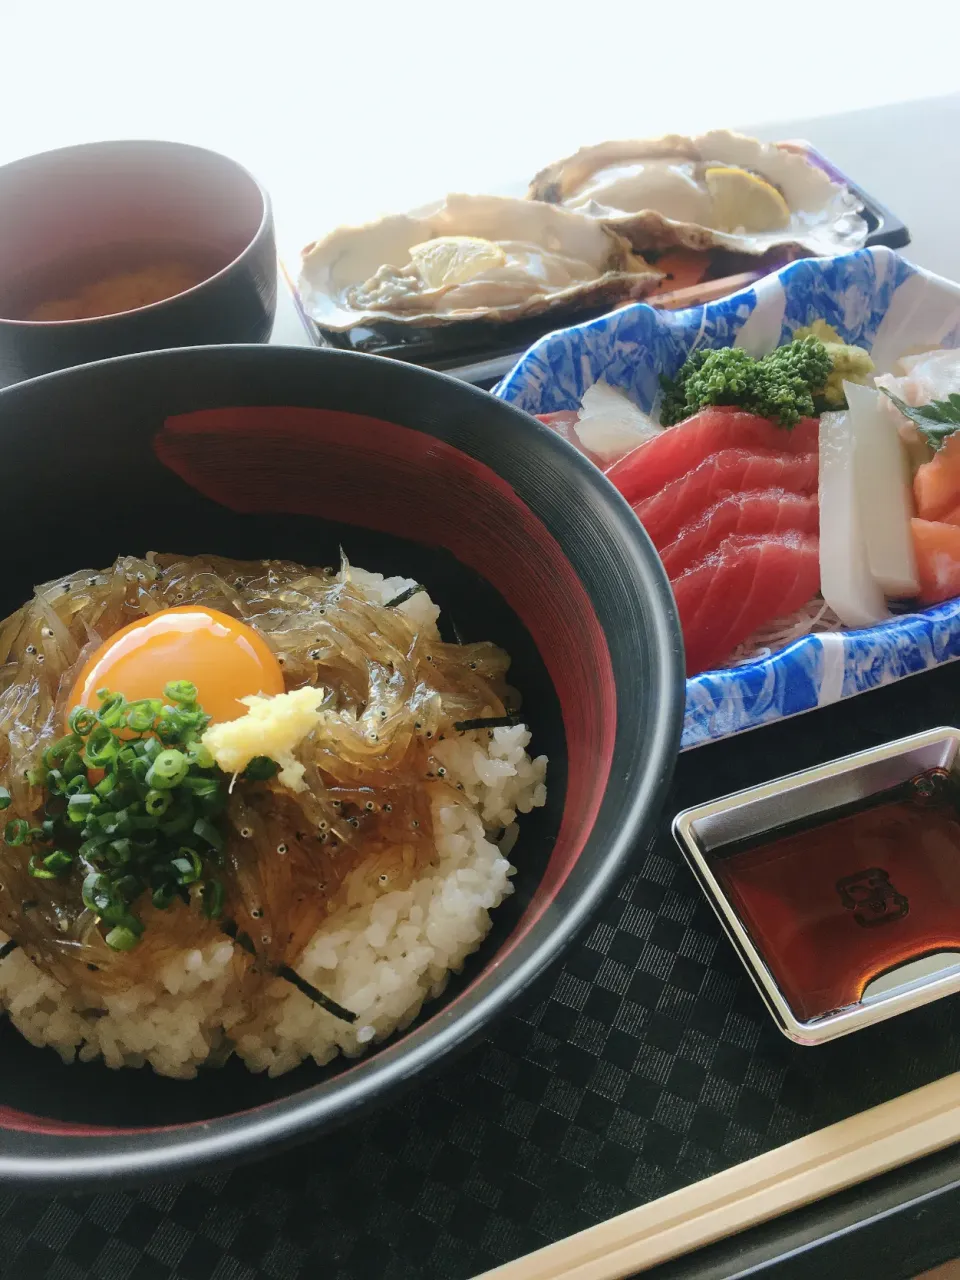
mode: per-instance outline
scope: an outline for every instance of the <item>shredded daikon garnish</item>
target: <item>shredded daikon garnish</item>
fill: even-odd
[[[724,664],[727,668],[763,659],[772,655],[794,641],[810,634],[838,631],[844,629],[839,618],[821,597],[817,596],[802,608],[788,617],[776,619],[765,625],[737,647]]]

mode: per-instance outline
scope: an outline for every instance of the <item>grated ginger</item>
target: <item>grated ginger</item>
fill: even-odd
[[[318,726],[322,718],[319,708],[325,694],[323,689],[309,686],[291,692],[268,697],[253,695],[240,699],[249,709],[245,716],[210,726],[202,736],[202,743],[212,754],[216,763],[225,773],[241,773],[255,756],[268,756],[281,767],[276,780],[294,792],[307,790],[303,778],[305,768],[293,755],[294,748]]]

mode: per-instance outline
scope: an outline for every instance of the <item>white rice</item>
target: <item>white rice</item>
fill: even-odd
[[[102,1000],[106,1012],[94,1016],[78,1007],[62,984],[40,972],[18,948],[0,963],[0,1005],[31,1044],[56,1048],[65,1061],[102,1059],[110,1067],[151,1065],[159,1074],[190,1079],[204,1062],[220,1063],[234,1050],[252,1070],[279,1076],[310,1056],[322,1065],[341,1053],[353,1057],[414,1020],[425,1000],[441,994],[449,977],[480,944],[491,926],[490,912],[511,893],[514,869],[505,854],[516,835],[515,818],[546,802],[546,756],[531,759],[526,750],[531,736],[524,726],[463,734],[438,743],[433,752],[463,791],[434,803],[435,858],[406,891],[368,884],[357,874],[347,878],[345,902],[312,937],[295,969],[304,979],[359,1016],[353,1024],[336,1019],[283,979],[271,982],[256,1033],[231,1034],[245,1019],[235,967],[235,944],[225,937],[174,958],[154,981]],[[352,568],[353,580],[371,597],[385,602],[413,584],[412,580],[376,575]],[[399,606],[425,630],[434,630],[439,611],[424,591]]]

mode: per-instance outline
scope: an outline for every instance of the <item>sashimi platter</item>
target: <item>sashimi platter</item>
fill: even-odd
[[[660,556],[673,589],[684,639],[688,683],[683,745],[689,748],[849,697],[960,656],[960,287],[920,270],[888,249],[878,248],[794,263],[734,296],[676,313],[637,304],[547,336],[530,348],[494,393],[535,415],[603,469],[642,522]]]

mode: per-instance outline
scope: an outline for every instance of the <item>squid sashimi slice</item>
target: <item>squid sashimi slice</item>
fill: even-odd
[[[687,675],[692,675],[715,666],[767,621],[797,611],[818,592],[820,571],[817,536],[793,531],[777,535],[731,535],[710,556],[688,569],[672,583],[684,637]]]
[[[913,598],[918,590],[917,571],[910,526],[913,510],[907,455],[895,422],[880,403],[880,393],[869,387],[843,382],[853,443],[858,507],[870,572],[886,596],[894,598]]]
[[[655,545],[660,549],[675,541],[684,527],[723,498],[746,491],[772,489],[808,496],[816,495],[818,480],[818,462],[816,453],[806,453],[795,456],[770,451],[739,449],[726,449],[705,459],[691,472],[667,484],[654,496],[634,505],[634,509]]]
[[[957,525],[916,519],[911,520],[911,529],[916,557],[919,581],[919,598],[923,604],[934,604],[960,595],[960,529]]]
[[[672,580],[717,549],[721,542],[730,535],[778,534],[792,530],[816,535],[819,527],[819,511],[816,497],[772,488],[765,490],[736,493],[723,498],[690,523],[682,527],[674,540],[660,551],[661,559],[669,576]]]
[[[883,590],[871,572],[861,513],[854,457],[854,440],[849,412],[824,413],[820,427],[820,541],[821,589],[824,599],[846,626],[855,628],[872,625],[889,618]]]
[[[791,429],[780,427],[768,420],[732,407],[719,406],[706,409],[643,444],[607,469],[607,475],[632,506],[658,493],[664,486],[691,471],[710,456],[728,449],[767,450],[792,454],[816,453],[818,425],[815,419],[804,419]]]

